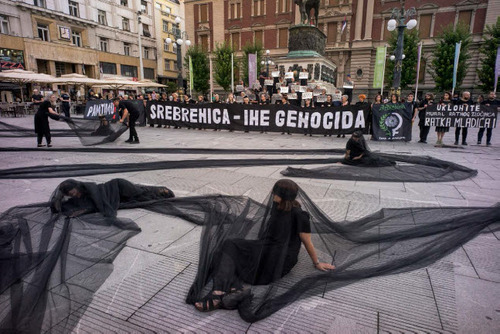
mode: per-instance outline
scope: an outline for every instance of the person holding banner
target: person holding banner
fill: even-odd
[[[436,146],[442,146],[443,144],[443,138],[445,133],[449,131],[449,127],[436,127],[437,139]],[[444,106],[448,105],[452,103],[451,98],[452,97],[450,92],[445,92],[440,102],[440,104]]]
[[[415,109],[415,112],[412,121],[414,121],[417,115],[417,110],[418,112],[419,121],[418,125],[420,130],[420,138],[419,143],[427,143],[427,138],[430,130],[430,126],[425,126],[425,116],[426,110],[428,106],[433,104],[434,96],[434,94],[430,93],[426,93],[424,98],[421,102],[419,107]]]
[[[462,145],[466,146],[467,144],[468,146],[466,139],[467,139],[468,129],[467,127],[456,127],[455,132],[455,141],[454,145],[458,145],[459,144],[460,134],[461,129],[462,131]],[[467,91],[464,91],[461,98],[454,104],[459,105],[466,105],[470,106],[474,104],[473,103],[470,98],[471,94]]]
[[[120,98],[113,99],[113,103],[117,109],[117,110],[122,116],[119,122],[122,123],[128,118],[129,135],[129,139],[124,142],[134,144],[139,144],[140,142],[135,127],[135,123],[139,117],[140,113],[132,101],[128,100],[120,100]]]
[[[496,93],[493,91],[491,91],[488,96],[487,100],[483,101],[482,105],[489,106],[498,106],[500,105],[500,101],[496,99]],[[489,146],[491,145],[492,129],[493,128],[487,128],[486,131],[486,145]],[[484,134],[485,128],[480,128],[478,134],[477,144],[480,145]]]

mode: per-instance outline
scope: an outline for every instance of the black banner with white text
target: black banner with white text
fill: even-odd
[[[369,107],[357,107],[353,106],[320,108],[303,108],[291,105],[223,104],[208,103],[204,104],[184,104],[172,102],[149,101],[146,107],[149,124],[154,124],[197,128],[220,129],[247,131],[259,131],[280,132],[287,131],[291,133],[326,134],[338,134],[351,133],[356,129],[366,129]]]
[[[495,128],[497,119],[498,106],[470,105],[446,105],[436,104],[427,107],[425,118],[425,125],[433,127],[454,127],[477,128]]]

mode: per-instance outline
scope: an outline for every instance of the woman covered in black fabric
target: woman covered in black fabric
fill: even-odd
[[[378,166],[388,166],[395,165],[395,162],[371,154],[367,144],[361,131],[358,130],[353,133],[351,138],[348,141],[346,145],[346,151],[344,159],[341,163],[348,165]]]
[[[54,193],[51,200],[51,207],[53,212],[60,212],[69,217],[74,217],[89,213],[99,212],[106,216],[114,217],[118,209],[127,207],[131,208],[151,201],[175,197],[174,193],[169,189],[165,187],[159,187],[134,184],[124,179],[114,179],[102,184],[98,184],[87,182],[80,182],[72,179],[68,179],[60,184]]]
[[[315,267],[319,270],[325,271],[335,269],[333,265],[319,261],[314,247],[311,240],[311,229],[309,221],[309,214],[301,209],[301,205],[296,199],[299,189],[298,185],[291,180],[283,179],[276,182],[273,188],[272,206],[269,213],[269,220],[265,229],[260,231],[259,236],[256,240],[250,240],[238,238],[229,238],[223,242],[216,261],[213,265],[213,288],[209,294],[195,303],[195,307],[202,312],[215,310],[220,308],[233,309],[244,299],[249,296],[250,290],[243,288],[243,283],[254,285],[267,285],[287,275],[297,263],[301,244],[304,245]]]
[[[38,147],[43,147],[42,142],[43,137],[45,137],[48,148],[52,146],[51,141],[51,135],[48,117],[59,119],[59,114],[55,111],[55,107],[57,98],[56,94],[52,94],[47,100],[41,103],[36,113],[34,118],[35,132],[37,135],[37,141]]]

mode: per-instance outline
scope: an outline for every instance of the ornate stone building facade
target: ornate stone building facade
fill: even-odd
[[[190,35],[195,35],[195,42],[202,45],[208,52],[212,51],[217,43],[227,41],[232,44],[241,57],[241,48],[248,42],[261,41],[265,49],[270,49],[272,57],[280,58],[288,53],[288,28],[300,21],[298,10],[292,0],[185,0],[186,28]],[[386,45],[388,39],[387,22],[391,17],[392,9],[401,6],[400,0],[321,0],[318,28],[327,36],[326,57],[337,66],[337,82],[341,83],[346,74],[351,74],[356,83],[356,91],[373,94],[378,90],[372,88],[376,47]],[[435,86],[428,70],[435,43],[434,39],[444,27],[450,24],[455,25],[461,22],[468,25],[473,36],[473,42],[470,48],[471,58],[467,75],[461,87],[471,89],[478,85],[477,69],[480,64],[478,51],[485,25],[494,23],[498,16],[500,7],[499,0],[464,0],[460,1],[444,0],[409,0],[405,2],[405,8],[416,7],[419,34],[423,44],[423,58],[419,84],[422,90],[431,89]]]
[[[102,73],[139,78],[139,52],[144,53],[143,69],[145,78],[155,79],[157,75],[156,62],[156,41],[153,26],[154,19],[153,2],[149,0],[113,0],[108,1],[86,0],[0,0],[0,18],[2,22],[0,34],[0,46],[3,61],[8,59],[7,53],[12,54],[12,50],[22,51],[22,68],[56,76],[69,73],[84,73],[88,76],[98,78]],[[141,32],[142,50],[138,50],[138,28]],[[140,15],[141,21],[137,20]]]

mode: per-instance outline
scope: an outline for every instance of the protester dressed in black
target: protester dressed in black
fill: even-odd
[[[426,110],[428,106],[429,105],[433,104],[434,96],[432,93],[427,93],[424,100],[420,103],[420,106],[415,110],[418,111],[419,123],[418,123],[420,130],[420,138],[419,143],[427,143],[427,138],[430,130],[430,126],[426,126],[425,123],[425,116]]]
[[[341,163],[348,165],[375,166],[388,166],[395,165],[395,162],[389,160],[381,157],[377,156],[371,154],[367,144],[366,143],[362,131],[358,130],[353,133],[351,138],[348,141],[346,145],[346,151],[344,159]]]
[[[69,118],[70,116],[70,96],[64,91],[62,91],[61,94],[60,99],[61,97],[61,104],[62,110],[64,113],[65,117]]]
[[[132,101],[124,100],[121,101],[119,98],[114,98],[113,102],[119,113],[122,114],[120,121],[122,124],[128,117],[129,139],[125,142],[135,144],[139,144],[139,139],[135,127],[135,123],[139,117],[140,114],[139,111],[133,103]]]
[[[493,106],[498,107],[500,104],[500,100],[496,100],[496,93],[492,91],[492,92],[489,93],[488,99],[482,102],[482,105],[489,106]],[[489,146],[491,145],[492,129],[493,128],[487,128],[486,131],[486,145]],[[477,144],[480,145],[485,131],[485,128],[480,128],[478,132],[478,135]]]
[[[458,145],[459,143],[460,135],[460,131],[462,131],[462,145],[467,145],[467,140],[466,142],[468,132],[468,128],[466,127],[456,127],[455,132],[455,141],[454,145]],[[470,92],[466,91],[462,92],[462,97],[454,104],[458,105],[471,106],[473,103],[471,99],[470,98]]]
[[[51,141],[51,135],[50,128],[48,120],[49,116],[58,118],[58,114],[55,110],[55,104],[57,99],[56,95],[51,95],[48,100],[41,103],[36,113],[34,118],[35,132],[37,135],[37,141],[38,147],[43,147],[42,142],[43,137],[45,137],[48,148],[52,146]]]
[[[221,247],[218,259],[221,259],[214,265],[213,278],[213,289],[206,297],[194,304],[199,311],[211,311],[219,308],[234,309],[242,299],[247,298],[249,290],[243,288],[244,283],[255,285],[267,285],[288,274],[297,263],[300,249],[303,243],[315,267],[319,270],[325,271],[335,269],[333,265],[319,261],[314,247],[311,240],[311,230],[308,213],[302,210],[300,204],[295,200],[299,189],[296,183],[290,180],[282,179],[273,186],[273,204],[270,209],[269,218],[266,229],[260,231],[258,237],[254,240],[249,240],[236,238],[225,240]]]

